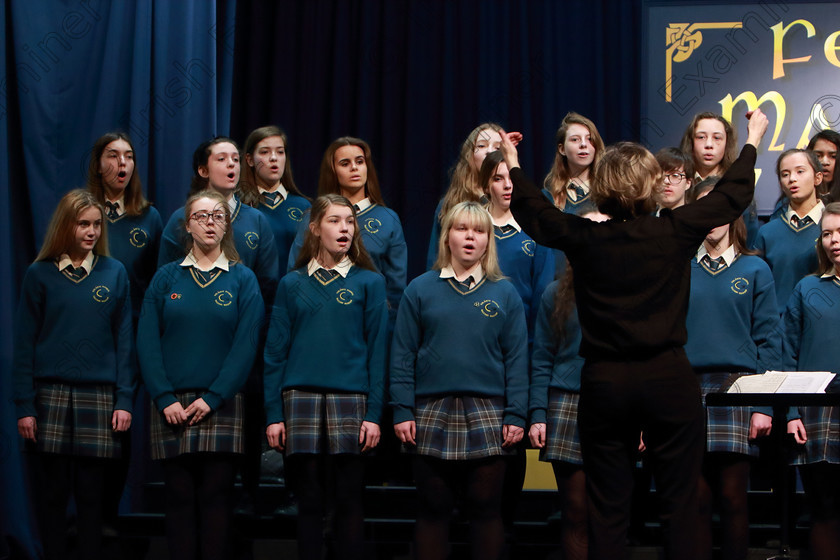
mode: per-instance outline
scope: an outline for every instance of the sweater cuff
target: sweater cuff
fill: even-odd
[[[122,396],[118,396],[115,403],[114,410],[122,410],[127,412],[133,414],[133,404],[132,399]]]
[[[29,402],[27,403],[18,403],[16,406],[16,413],[18,419],[28,417],[37,417],[36,409],[33,403]]]
[[[394,408],[394,419],[393,421],[394,425],[407,421],[414,421],[415,417],[413,411],[409,408],[401,405]]]
[[[511,425],[523,428],[524,429],[526,427],[526,423],[524,419],[516,415],[512,414],[505,414],[503,418],[503,425]]]
[[[206,404],[214,411],[218,410],[222,405],[224,403],[224,399],[219,395],[213,392],[206,392],[202,397]]]
[[[530,424],[542,423],[546,423],[546,418],[547,416],[546,409],[535,409],[531,411],[531,417]]]
[[[162,412],[167,407],[173,404],[178,401],[178,400],[173,393],[164,393],[155,399],[155,403],[159,411]]]

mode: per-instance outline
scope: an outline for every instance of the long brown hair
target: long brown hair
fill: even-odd
[[[219,193],[210,189],[206,189],[190,195],[187,200],[184,207],[184,227],[185,229],[191,217],[192,211],[192,205],[198,200],[205,198],[213,200],[217,202],[217,206],[222,209],[225,215],[225,224],[226,228],[220,243],[220,247],[226,258],[232,263],[239,262],[240,257],[234,243],[233,226],[231,219],[230,207],[224,197]],[[185,255],[189,253],[193,246],[193,239],[191,235],[185,233]]]
[[[75,233],[79,215],[88,208],[94,207],[98,209],[102,218],[101,234],[92,251],[97,255],[105,256],[109,255],[105,215],[104,207],[91,192],[83,189],[74,189],[65,194],[59,202],[53,214],[47,230],[43,244],[35,260],[40,261],[57,259],[63,254],[70,253],[75,241]]]
[[[680,144],[680,149],[691,157],[695,165],[695,171],[698,166],[694,151],[694,138],[697,125],[700,120],[707,119],[717,120],[723,124],[724,130],[726,135],[726,139],[723,157],[719,165],[720,166],[719,173],[724,174],[734,162],[737,157],[737,132],[730,122],[722,116],[711,112],[702,112],[695,115],[685,131]]]
[[[298,188],[294,180],[289,155],[289,145],[288,138],[285,132],[277,126],[270,125],[258,128],[252,131],[246,139],[244,146],[245,165],[241,165],[239,189],[240,198],[243,203],[255,207],[259,206],[260,196],[255,168],[247,163],[248,156],[253,156],[259,142],[270,137],[277,136],[281,138],[286,156],[284,170],[279,181],[288,192],[309,200]]]
[[[444,196],[440,212],[437,217],[438,221],[442,223],[444,216],[457,204],[467,201],[476,201],[480,200],[480,195],[476,194],[476,190],[481,191],[483,187],[478,178],[479,170],[473,168],[472,164],[473,154],[476,148],[480,133],[486,130],[492,130],[498,132],[502,130],[501,126],[495,123],[486,122],[479,125],[472,130],[461,145],[459,156],[450,172],[450,184]]]
[[[829,259],[824,248],[822,246],[822,235],[820,235],[816,242],[816,247],[818,259],[818,269],[817,274],[821,276],[825,274],[832,273],[835,269],[834,263]],[[820,228],[822,231],[822,222],[827,215],[831,215],[840,216],[840,202],[831,202],[825,206],[820,222]]]
[[[126,186],[124,194],[125,214],[132,216],[141,215],[150,204],[143,194],[141,182],[136,165],[136,153],[133,143],[128,135],[123,132],[116,131],[106,133],[96,140],[91,151],[87,177],[87,188],[96,198],[99,203],[104,205],[106,198],[104,181],[100,169],[100,161],[105,148],[111,143],[120,139],[127,143],[135,157],[135,166],[131,177]]]
[[[342,206],[350,209],[355,221],[356,213],[353,204],[346,198],[338,194],[326,194],[315,199],[310,210],[310,219],[309,224],[319,224],[326,214],[328,208],[332,205]],[[361,240],[361,228],[356,220],[350,248],[347,255],[355,265],[368,270],[377,271],[370,256]],[[311,232],[312,227],[308,227],[305,232],[303,244],[294,265],[295,270],[305,266],[320,253],[320,239]]]
[[[567,336],[566,327],[567,322],[576,306],[575,295],[573,270],[567,261],[566,271],[558,282],[554,298],[554,306],[550,318],[550,323],[554,337],[555,348],[558,348],[564,344]]]
[[[193,157],[193,168],[194,174],[191,180],[189,195],[192,195],[209,188],[209,179],[201,176],[198,168],[207,166],[211,155],[213,146],[223,143],[231,143],[238,152],[239,149],[238,144],[231,138],[222,136],[218,136],[210,140],[201,143],[194,152]],[[240,181],[241,177],[242,167],[240,162]]]
[[[555,136],[555,157],[552,167],[544,179],[544,187],[549,192],[556,204],[560,199],[564,205],[566,194],[565,189],[571,179],[570,171],[567,156],[561,154],[559,149],[565,142],[569,127],[573,124],[577,124],[586,127],[590,134],[590,140],[595,150],[594,158],[590,168],[590,185],[593,178],[592,175],[605,150],[605,145],[593,121],[586,117],[575,112],[570,112],[563,118]]]
[[[367,169],[367,180],[365,186],[365,193],[372,203],[382,206],[386,206],[381,193],[378,178],[373,161],[370,146],[362,139],[346,136],[335,139],[325,151],[321,164],[318,183],[318,197],[329,194],[342,195],[335,170],[334,155],[339,148],[346,146],[355,146],[362,149]]]

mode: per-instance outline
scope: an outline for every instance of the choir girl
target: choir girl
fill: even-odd
[[[827,204],[821,218],[818,245],[818,266],[816,275],[808,275],[797,284],[787,304],[783,317],[785,326],[783,349],[783,370],[788,371],[824,371],[837,372],[840,355],[836,335],[840,319],[840,220],[840,202]],[[811,515],[810,547],[811,557],[820,560],[837,558],[840,554],[840,446],[840,408],[834,407],[801,407],[788,423],[788,432],[793,433],[799,446],[793,463],[798,465]]]
[[[731,223],[718,226],[708,233],[691,264],[691,281],[688,313],[686,321],[687,334],[686,355],[699,378],[702,396],[718,389],[733,372],[760,373],[781,368],[781,332],[772,273],[766,263],[753,251],[746,248],[746,228],[741,217]],[[757,437],[769,435],[772,423],[772,410],[741,407],[706,407],[706,451],[700,485],[703,549],[711,551],[711,502],[720,503],[722,537],[721,550],[723,559],[747,558],[749,540],[747,493],[751,457],[758,457]],[[698,200],[707,195],[715,185],[710,183],[697,193]],[[712,499],[713,488],[717,499]]]
[[[233,140],[225,137],[217,137],[199,145],[193,155],[193,176],[189,194],[193,195],[206,189],[222,194],[230,210],[233,238],[241,263],[254,271],[259,283],[263,298],[269,307],[275,292],[279,275],[279,265],[277,247],[269,220],[259,211],[241,202],[235,193],[240,177],[240,160],[238,147]],[[184,208],[180,208],[174,212],[164,229],[158,261],[159,268],[172,261],[181,261],[184,256],[184,245],[190,241],[185,234]]]
[[[162,461],[165,483],[166,534],[171,558],[190,559],[200,557],[205,560],[231,558],[227,545],[231,519],[233,489],[238,457],[244,452],[243,435],[244,400],[241,393],[257,355],[264,311],[258,282],[253,272],[240,262],[233,238],[231,209],[227,198],[213,190],[196,192],[187,199],[182,220],[187,235],[186,256],[159,269],[147,291],[138,328],[138,350],[143,379],[153,401],[151,432],[152,459]]]
[[[580,355],[584,358],[579,414],[582,451],[586,472],[590,527],[589,554],[591,558],[618,558],[624,555],[635,456],[641,431],[651,458],[666,529],[666,556],[683,559],[697,554],[697,488],[703,451],[703,417],[698,383],[684,352],[690,257],[711,228],[734,221],[752,201],[756,147],[767,128],[767,119],[758,109],[750,115],[748,144],[715,189],[700,201],[655,218],[653,192],[660,186],[662,173],[654,157],[640,145],[622,142],[605,153],[595,170],[592,195],[601,212],[612,217],[606,223],[597,223],[557,210],[523,174],[513,142],[503,133],[501,147],[514,184],[511,206],[515,219],[537,242],[564,250],[575,273],[575,294],[582,333]]]
[[[727,119],[720,115],[710,112],[703,112],[694,116],[683,135],[680,146],[683,152],[690,155],[693,159],[694,167],[694,185],[712,175],[722,176],[729,168],[737,157],[737,132]],[[759,228],[759,223],[754,201],[743,215],[747,229],[747,246],[753,248]]]
[[[120,262],[109,257],[104,208],[90,192],[73,189],[61,199],[51,221],[41,251],[25,275],[15,320],[13,370],[14,395],[18,431],[34,454],[37,509],[46,559],[66,559],[66,512],[71,491],[76,499],[79,558],[100,558],[105,475],[112,462],[122,455],[121,435],[131,426],[136,370],[133,360],[133,334],[128,273]]]
[[[309,199],[300,192],[293,178],[287,136],[279,127],[271,125],[258,128],[251,132],[245,141],[244,150],[245,166],[242,172],[242,179],[239,185],[239,192],[243,203],[256,208],[261,211],[270,223],[281,262],[287,258],[298,229],[304,218],[304,213],[311,205]]]
[[[798,149],[784,151],[777,160],[776,171],[780,186],[789,202],[780,214],[761,227],[755,244],[772,270],[776,288],[776,298],[782,312],[784,306],[798,281],[817,269],[817,254],[815,242],[819,236],[819,221],[825,204],[817,197],[817,188],[822,182],[821,165],[814,152]]]
[[[507,455],[523,437],[526,419],[528,374],[527,331],[522,301],[512,284],[504,279],[498,265],[490,215],[478,202],[463,202],[454,206],[444,217],[436,267],[412,281],[406,290],[398,314],[391,352],[390,391],[395,434],[413,454],[413,469],[419,500],[418,518],[415,528],[415,545],[418,559],[446,557],[451,516],[456,493],[463,488],[466,513],[470,522],[470,541],[474,558],[498,558],[505,541],[500,507]]]
[[[685,204],[693,182],[693,160],[679,149],[671,147],[662,149],[654,156],[663,172],[663,183],[656,196],[657,208],[657,216],[663,208],[672,210]]]
[[[311,210],[309,225],[295,268],[280,281],[272,312],[265,353],[265,402],[267,417],[266,434],[271,447],[286,453],[286,475],[299,500],[298,545],[299,558],[320,558],[322,554],[324,503],[327,488],[332,493],[337,545],[341,558],[363,558],[363,455],[378,445],[384,397],[388,310],[384,277],[378,274],[363,244],[353,205],[343,196],[329,194],[317,198]],[[324,358],[325,343],[330,347],[329,359]]]
[[[835,167],[838,150],[840,146],[840,134],[832,130],[822,130],[814,135],[811,139],[807,148],[815,153],[820,161],[823,178],[819,194],[822,199],[827,203],[840,201],[840,174],[835,174]]]
[[[553,201],[555,206],[563,211],[580,215],[596,209],[591,197],[591,172],[604,153],[604,143],[593,121],[575,112],[570,112],[564,118],[556,133],[555,142],[557,147],[553,166],[544,180],[544,193]]]
[[[462,144],[458,158],[451,170],[450,184],[444,196],[436,207],[427,254],[427,269],[431,269],[437,261],[439,241],[441,230],[441,223],[445,215],[458,203],[468,201],[478,201],[487,202],[486,195],[478,178],[480,168],[487,154],[498,150],[501,139],[499,132],[502,128],[497,124],[488,122],[480,124],[472,130]]]
[[[341,137],[332,142],[328,147],[321,162],[318,185],[318,195],[336,194],[346,197],[355,208],[358,225],[362,235],[362,241],[378,272],[384,275],[391,318],[393,322],[407,279],[407,248],[399,218],[394,211],[386,207],[381,192],[369,145],[361,139],[350,137]],[[304,240],[305,229],[299,229],[294,245],[289,255],[288,268],[293,269]]]

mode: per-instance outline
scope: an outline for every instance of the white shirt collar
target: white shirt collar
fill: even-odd
[[[737,256],[734,245],[730,245],[720,256],[723,257],[724,261],[727,266],[731,266],[735,260]],[[709,254],[704,244],[701,244],[696,255],[696,259],[699,263],[705,255]]]
[[[484,275],[481,263],[479,262],[466,272],[468,273],[463,277],[471,276],[473,280],[470,287],[474,286],[482,280]],[[439,277],[445,279],[453,278],[458,280],[453,267],[450,264],[441,269]]]
[[[94,257],[93,251],[90,251],[80,265],[80,267],[84,269],[87,276],[91,273],[93,265]],[[61,255],[56,263],[59,271],[65,270],[68,266],[73,266],[73,262],[67,253]]]
[[[357,213],[363,212],[364,211],[371,206],[372,206],[372,203],[368,197],[365,197],[365,198],[354,204],[357,208]]]
[[[335,270],[344,278],[346,278],[353,264],[353,263],[349,257],[345,255],[333,268],[327,268],[318,263],[316,259],[314,258],[310,260],[307,266],[307,272],[308,276],[312,276],[318,269],[323,268],[327,270]]]
[[[229,210],[230,210],[231,218],[232,219],[235,214],[239,202],[236,196],[232,196],[228,202]]]
[[[281,184],[280,184],[276,190],[272,191],[265,189],[258,185],[258,190],[260,194],[265,193],[270,193],[275,192],[279,194],[281,198],[281,200],[285,200],[288,196],[288,192],[286,188]]]
[[[818,200],[816,205],[804,216],[802,218],[806,217],[810,217],[815,224],[819,224],[821,218],[825,207],[824,203],[820,200]],[[793,215],[799,215],[790,207],[792,206],[788,205],[788,209],[785,213],[785,217],[789,223]]]
[[[218,268],[224,271],[229,271],[229,260],[222,251],[221,253],[210,267],[206,269],[200,267],[197,262],[192,250],[191,249],[185,258],[179,265],[183,267],[193,267],[203,272],[209,272],[216,268]]]
[[[521,226],[516,222],[515,218],[511,215],[508,220],[502,221],[497,221],[494,217],[492,220],[494,226],[502,227],[508,225],[513,226],[517,232],[521,232]]]
[[[125,197],[123,193],[119,198],[115,200],[111,200],[105,197],[106,202],[110,202],[112,204],[117,204],[117,214],[120,216],[125,213],[125,204],[124,199]],[[104,204],[106,213],[107,216],[108,208]]]

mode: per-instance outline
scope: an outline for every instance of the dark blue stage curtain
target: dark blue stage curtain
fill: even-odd
[[[0,87],[0,236],[2,265],[0,269],[0,403],[0,537],[6,537],[21,554],[35,558],[37,543],[26,496],[24,472],[11,397],[10,368],[14,310],[23,273],[36,254],[52,211],[60,197],[72,188],[84,186],[89,153],[94,140],[106,131],[120,129],[129,132],[135,142],[137,170],[148,194],[165,220],[183,203],[190,182],[192,151],[200,141],[229,130],[235,0],[119,0],[52,0],[48,1],[6,0],[0,4],[2,83]]]
[[[252,128],[273,122],[284,128],[290,137],[289,154],[298,183],[306,194],[315,194],[319,161],[329,141],[341,135],[357,135],[370,143],[387,204],[399,213],[406,233],[412,277],[422,272],[435,206],[448,185],[447,170],[454,164],[461,142],[475,125],[490,120],[526,135],[521,148],[523,169],[536,180],[546,175],[555,151],[553,140],[558,123],[570,109],[594,119],[606,142],[638,138],[641,1],[471,0],[369,0],[361,1],[253,2],[242,0],[238,1],[232,130],[243,139]]]

